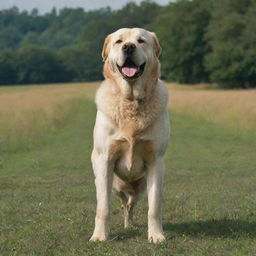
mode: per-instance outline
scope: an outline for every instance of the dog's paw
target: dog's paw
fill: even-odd
[[[166,240],[165,236],[161,233],[153,233],[155,234],[150,234],[148,238],[149,242],[154,243],[161,243],[165,241]]]
[[[102,241],[106,241],[107,240],[107,236],[105,235],[93,235],[90,239],[89,241],[92,242]]]

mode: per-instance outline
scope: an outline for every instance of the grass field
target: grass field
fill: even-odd
[[[92,100],[97,83],[52,86],[0,88],[0,248],[0,255],[62,255],[166,255],[185,256],[221,255],[225,256],[256,255],[256,149],[255,98],[255,91],[222,91],[181,87],[169,85],[171,93],[171,119],[172,135],[165,158],[166,168],[165,191],[165,201],[163,219],[167,242],[159,245],[149,244],[147,240],[147,204],[145,195],[135,209],[135,225],[127,230],[123,229],[122,211],[119,203],[116,199],[112,200],[110,241],[102,243],[89,243],[88,240],[93,230],[95,210],[95,190],[90,161],[90,154],[92,146],[92,132],[95,116],[95,107]]]

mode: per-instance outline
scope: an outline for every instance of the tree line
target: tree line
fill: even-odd
[[[106,35],[122,27],[141,27],[156,32],[160,40],[163,50],[161,57],[162,69],[162,78],[168,81],[192,84],[206,82],[216,83],[225,88],[243,88],[256,87],[256,2],[252,0],[179,0],[162,7],[152,1],[144,1],[138,4],[131,2],[119,10],[113,10],[109,7],[91,11],[85,11],[81,8],[65,8],[57,12],[55,8],[49,13],[40,15],[37,9],[33,9],[31,12],[21,11],[16,7],[0,11],[0,85],[64,82],[77,81],[90,81],[102,79],[102,72],[101,49]]]

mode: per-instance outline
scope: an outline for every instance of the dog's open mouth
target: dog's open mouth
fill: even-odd
[[[129,58],[127,58],[123,66],[119,66],[117,63],[117,67],[118,67],[120,73],[122,74],[124,78],[129,79],[133,79],[137,78],[142,75],[145,67],[145,61],[142,65],[138,66]]]

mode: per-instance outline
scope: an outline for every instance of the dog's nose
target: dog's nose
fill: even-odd
[[[131,56],[136,48],[136,45],[131,43],[127,43],[125,44],[124,44],[122,48],[124,53],[129,56]]]

